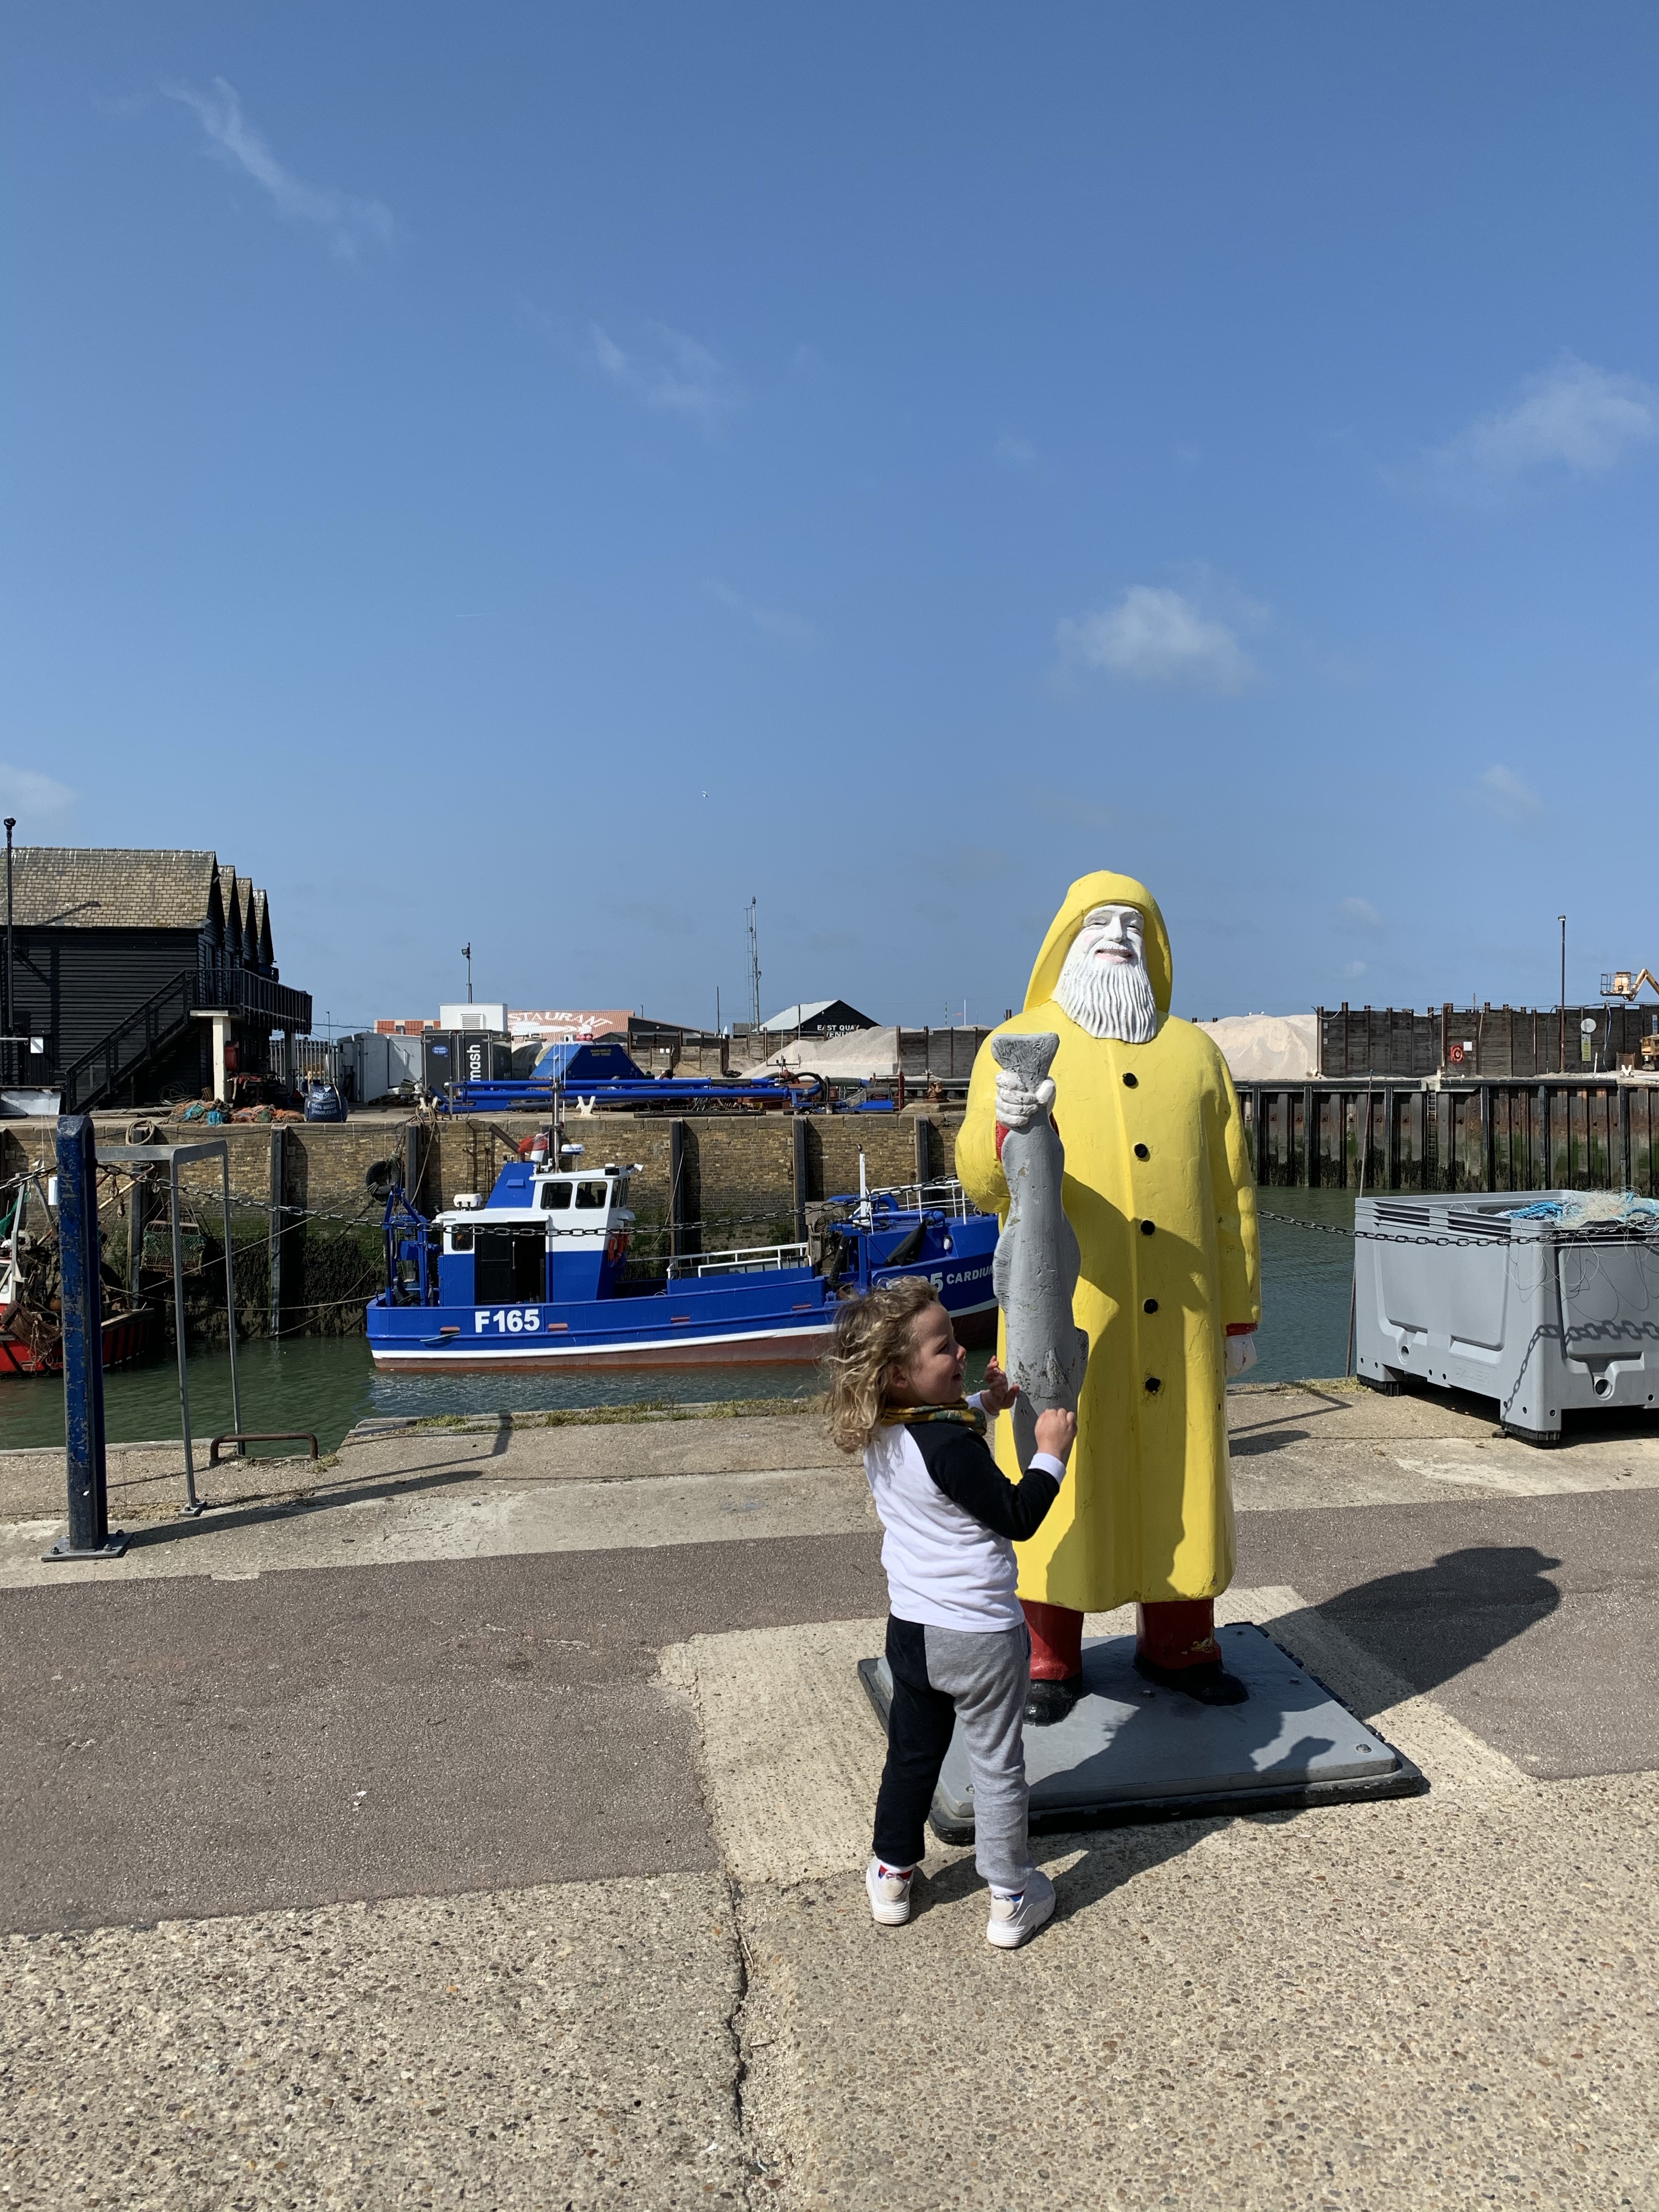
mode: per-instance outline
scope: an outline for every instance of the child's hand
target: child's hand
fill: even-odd
[[[1018,1387],[1012,1384],[1000,1364],[994,1358],[988,1361],[979,1394],[983,1409],[990,1413],[1001,1413],[1012,1407],[1018,1395]]]
[[[1076,1414],[1059,1408],[1039,1413],[1036,1424],[1036,1445],[1038,1451],[1051,1455],[1063,1463],[1068,1459],[1077,1433]]]

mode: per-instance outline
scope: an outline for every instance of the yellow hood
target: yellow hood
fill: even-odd
[[[1028,1011],[1053,998],[1065,958],[1087,915],[1097,907],[1111,904],[1136,908],[1144,919],[1146,966],[1159,1014],[1169,1013],[1172,986],[1172,962],[1167,931],[1158,903],[1143,884],[1127,876],[1103,870],[1088,874],[1071,884],[1060,910],[1048,930],[1033,969],[1024,1005]]]

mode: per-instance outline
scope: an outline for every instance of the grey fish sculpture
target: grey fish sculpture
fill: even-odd
[[[1011,1202],[994,1261],[993,1289],[1006,1319],[1006,1371],[1020,1393],[1012,1410],[1017,1462],[1024,1471],[1036,1448],[1035,1426],[1037,1413],[1055,1408],[1075,1412],[1088,1358],[1088,1336],[1073,1321],[1073,1302],[1080,1268],[1079,1243],[1062,1206],[1064,1152],[1059,1133],[1045,1114],[1026,1130],[1009,1130],[1003,1141],[1001,1160]],[[993,1056],[1030,1091],[1045,1079],[1058,1048],[1058,1036],[1051,1033],[1003,1035],[992,1040]]]

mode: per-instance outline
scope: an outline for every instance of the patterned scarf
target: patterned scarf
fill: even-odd
[[[882,1423],[911,1425],[936,1422],[948,1423],[967,1426],[981,1436],[986,1434],[987,1424],[983,1413],[963,1401],[952,1405],[884,1406],[881,1416]]]

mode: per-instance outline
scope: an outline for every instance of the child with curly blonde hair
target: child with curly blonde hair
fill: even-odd
[[[830,1430],[840,1449],[860,1452],[885,1534],[882,1555],[890,1592],[885,1650],[892,1681],[888,1753],[878,1793],[866,1890],[876,1922],[899,1926],[910,1917],[912,1880],[925,1850],[925,1823],[954,1728],[960,1723],[974,1782],[976,1865],[992,1890],[988,1940],[998,1948],[1017,1948],[1053,1915],[1054,1888],[1030,1859],[1023,1734],[1030,1643],[1018,1596],[1014,1544],[1034,1534],[1056,1497],[1076,1431],[1074,1414],[1048,1411],[1036,1419],[1036,1451],[1018,1486],[1002,1474],[984,1440],[985,1411],[1006,1411],[1018,1394],[994,1360],[975,1399],[963,1398],[963,1358],[948,1313],[925,1278],[901,1278],[842,1305],[828,1361]]]

